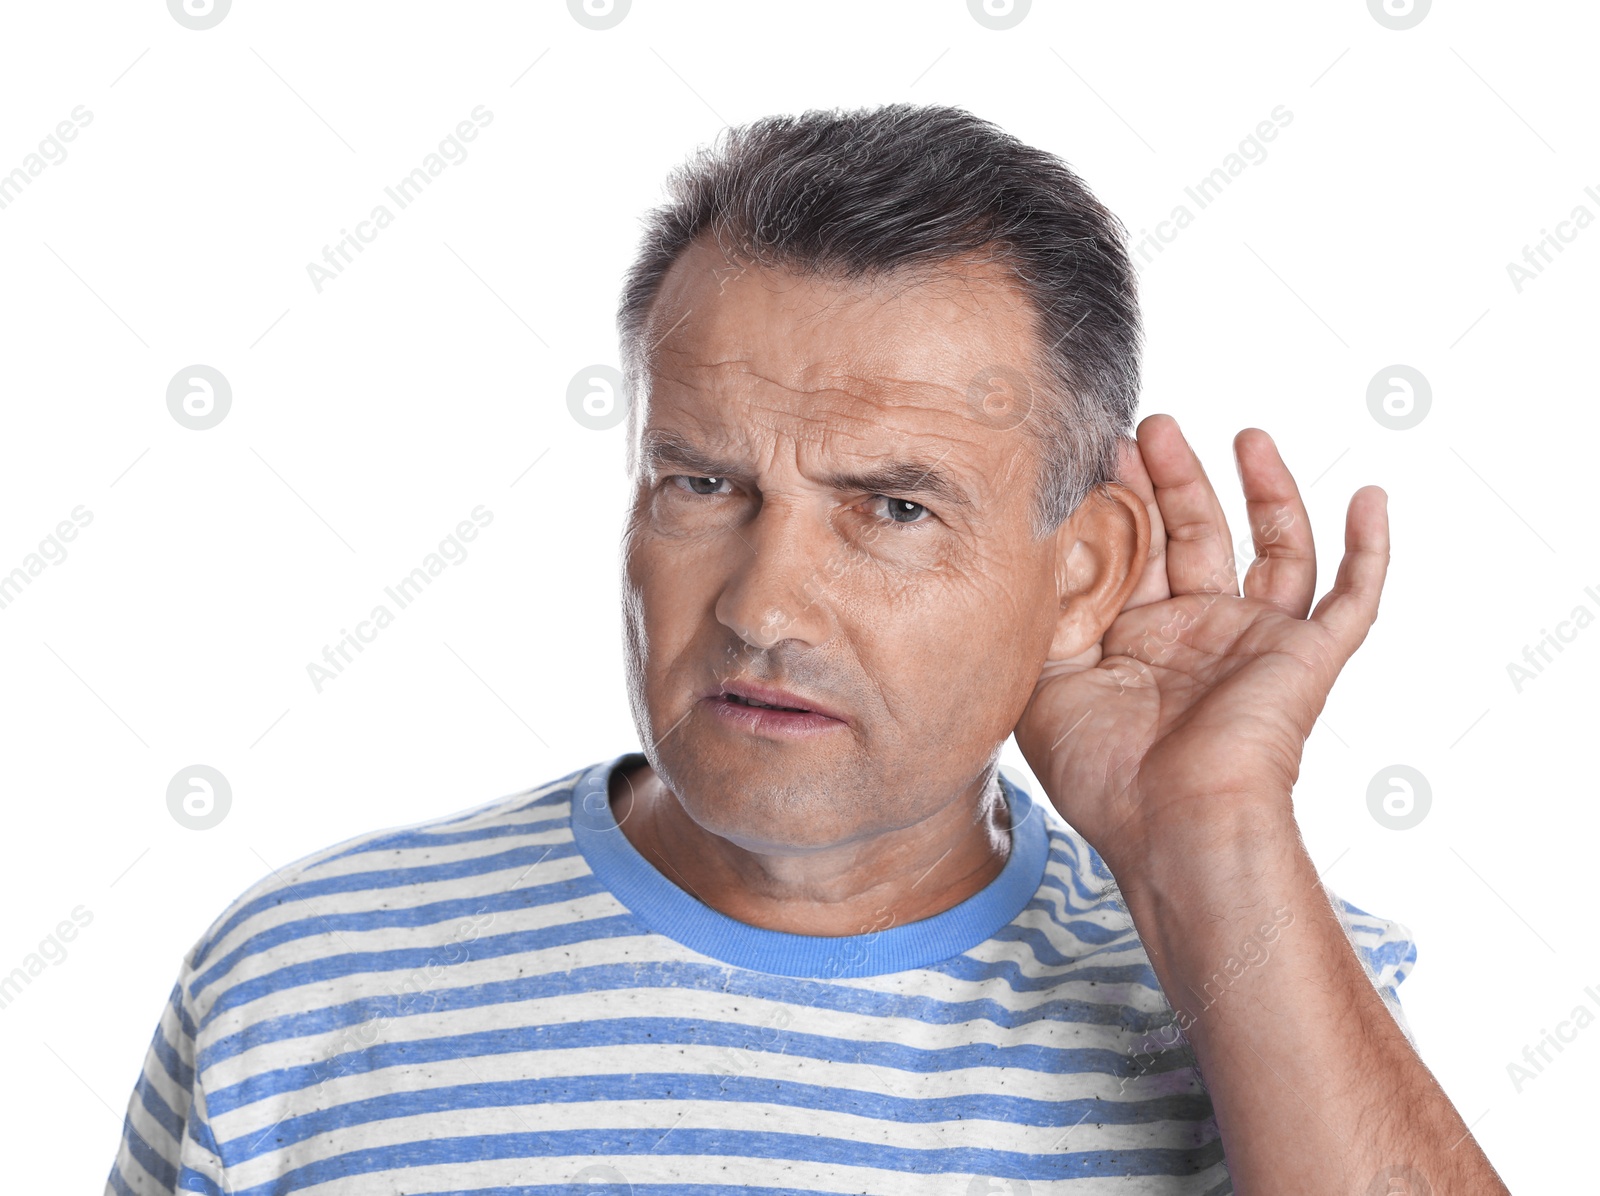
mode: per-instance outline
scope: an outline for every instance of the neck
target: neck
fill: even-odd
[[[1010,853],[1009,811],[996,781],[964,800],[951,801],[922,821],[894,831],[800,855],[775,855],[749,851],[697,825],[646,762],[613,774],[609,793],[614,816],[631,845],[664,876],[711,908],[752,926],[791,933],[824,936],[865,934],[940,914],[981,890],[1000,873]]]

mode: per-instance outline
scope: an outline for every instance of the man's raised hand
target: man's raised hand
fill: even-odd
[[[1345,550],[1334,585],[1312,611],[1317,573],[1312,532],[1297,486],[1267,433],[1250,427],[1236,435],[1234,447],[1256,554],[1240,592],[1227,520],[1202,466],[1170,415],[1153,415],[1142,421],[1122,457],[1119,480],[1143,501],[1151,523],[1149,552],[1142,576],[1099,645],[1071,660],[1047,662],[1015,733],[1024,756],[1063,816],[1095,847],[1120,878],[1135,867],[1155,837],[1201,843],[1231,826],[1292,828],[1291,794],[1304,744],[1335,680],[1376,618],[1389,552],[1386,493],[1374,485],[1357,490],[1346,513]]]

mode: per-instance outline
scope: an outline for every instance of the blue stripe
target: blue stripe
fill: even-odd
[[[199,1146],[213,1157],[220,1159],[221,1153],[216,1139],[207,1120],[196,1117],[190,1120],[187,1127],[189,1136]]]
[[[614,1184],[589,1183],[586,1190],[606,1196],[622,1191],[638,1196],[726,1196],[736,1187],[730,1184],[687,1184],[672,1182],[663,1184],[629,1183],[626,1188],[619,1188]],[[490,1188],[456,1189],[446,1192],[417,1193],[417,1196],[573,1196],[575,1189],[574,1182],[556,1184]],[[859,1193],[842,1193],[814,1188],[782,1188],[739,1185],[736,1190],[746,1196],[859,1196]]]
[[[118,1164],[114,1163],[108,1178],[108,1187],[115,1196],[137,1196],[122,1175]]]
[[[570,842],[553,846],[528,845],[489,855],[432,865],[367,871],[312,879],[283,880],[280,886],[242,905],[216,929],[196,952],[194,966],[198,969],[218,943],[242,923],[263,911],[322,896],[389,889],[460,879],[513,869],[524,869],[544,858],[559,859],[579,853],[576,844]]]
[[[446,967],[466,961],[452,958],[446,952],[459,947],[467,959],[482,960],[522,954],[604,938],[638,935],[642,930],[628,915],[618,915],[585,922],[570,922],[557,925],[478,938],[470,943],[432,944],[423,947],[342,953],[288,965],[236,985],[217,996],[201,1022],[205,1029],[219,1016],[263,997],[297,987],[355,976]]]
[[[538,797],[532,797],[520,805],[508,806],[498,812],[500,817],[524,812],[546,806],[553,806],[568,801],[573,784],[592,766],[583,764],[564,776],[552,781],[481,807],[424,823],[425,827],[441,827],[459,824],[494,812],[501,803],[544,790]]]
[[[1076,963],[1080,957],[1078,954],[1068,955],[1062,952],[1054,941],[1039,928],[1013,922],[997,931],[989,941],[1023,943],[1031,948],[1034,957],[1042,967],[1060,968]],[[1101,947],[1123,938],[1127,932],[1123,930],[1108,930],[1092,922],[1069,924],[1064,927],[1080,941],[1092,947]]]
[[[187,1001],[180,983],[175,986],[169,998],[169,1003],[176,1013],[181,1033],[183,1034],[186,1042],[192,1043],[198,1035],[198,1027],[190,1015],[187,1006]]]
[[[1390,941],[1374,947],[1363,947],[1364,952],[1372,963],[1375,970],[1381,971],[1383,967],[1392,965],[1396,966],[1416,964],[1417,952],[1414,943],[1403,941]]]
[[[1069,976],[1056,972],[1040,975],[1029,974],[1014,960],[985,961],[966,956],[960,956],[928,970],[973,983],[1004,981],[1012,992],[1025,993],[1048,991],[1069,982],[1114,985],[1136,985],[1160,993],[1159,983],[1147,963],[1099,966],[1072,966]],[[1040,960],[1049,966],[1058,967],[1073,964],[1072,960],[1060,956],[1056,961]],[[1035,956],[1048,953],[1042,945]],[[1010,935],[999,935],[996,939],[1007,939]]]
[[[1136,1063],[1132,1052],[1090,1047],[1057,1047],[1020,1043],[1008,1045],[974,1042],[948,1047],[920,1047],[891,1041],[863,1040],[702,1019],[662,1017],[626,1017],[480,1031],[460,1035],[374,1044],[345,1052],[323,1061],[260,1072],[208,1094],[207,1107],[213,1118],[229,1114],[259,1101],[308,1088],[342,1075],[367,1074],[385,1069],[547,1050],[579,1050],[619,1046],[691,1046],[714,1049],[772,1051],[781,1040],[781,1053],[796,1058],[860,1063],[898,1073],[925,1075],[981,1068],[1001,1068],[1050,1076],[1093,1074],[1122,1078],[1189,1068],[1193,1060],[1181,1049],[1161,1049],[1148,1064]]]
[[[565,775],[514,794],[407,827],[394,828],[396,833],[407,831],[420,831],[457,825],[482,817],[504,817],[565,800],[572,785],[591,765],[583,765]],[[362,841],[365,837],[361,836],[325,850],[334,852]],[[303,858],[307,864],[326,862],[322,852]],[[507,804],[536,793],[541,794],[518,805]]]
[[[147,1075],[142,1075],[135,1086],[135,1096],[154,1120],[166,1130],[175,1141],[181,1141],[184,1129],[184,1119],[169,1106],[166,1101],[150,1082]]]
[[[1131,921],[1126,914],[1105,902],[1095,909],[1071,910],[1071,916],[1064,916],[1052,900],[1041,896],[1032,901],[1026,909],[1044,911],[1054,926],[1069,933],[1080,942],[1093,946],[1102,946],[1134,936]],[[1108,927],[1091,916],[1097,912],[1113,914],[1122,924]]]
[[[1103,903],[1108,899],[1105,890],[1109,875],[1092,875],[1087,881],[1083,875],[1083,867],[1078,859],[1073,842],[1057,831],[1051,830],[1049,861],[1059,867],[1048,871],[1046,883],[1062,892],[1069,898],[1069,905],[1076,906],[1080,902]]]
[[[389,1093],[284,1119],[265,1134],[257,1130],[222,1145],[231,1167],[311,1138],[375,1121],[439,1114],[463,1109],[622,1101],[701,1101],[784,1106],[849,1115],[886,1123],[923,1124],[989,1119],[1031,1127],[1073,1126],[1093,1115],[1097,1125],[1137,1125],[1168,1120],[1201,1121],[1211,1114],[1210,1102],[1203,1094],[1173,1095],[1126,1102],[1091,1098],[1049,1101],[984,1092],[920,1099],[885,1095],[857,1089],[775,1080],[754,1076],[661,1072],[640,1074],[578,1075],[466,1084]]]
[[[1041,901],[1045,892],[1059,893],[1061,897],[1061,910],[1068,914],[1087,914],[1099,912],[1108,912],[1124,917],[1128,916],[1121,902],[1113,895],[1098,891],[1074,892],[1079,887],[1074,877],[1070,885],[1058,871],[1047,871],[1041,881],[1041,894],[1034,898],[1059,917],[1063,914],[1056,909],[1055,903]]]
[[[158,1023],[151,1045],[151,1054],[170,1078],[186,1092],[191,1088],[193,1081],[193,1070],[184,1060],[178,1048],[167,1039],[164,1026]]]
[[[336,1179],[415,1166],[584,1155],[607,1157],[650,1154],[680,1156],[723,1155],[882,1169],[924,1175],[944,1173],[970,1174],[1044,1181],[1076,1178],[1198,1174],[1222,1160],[1221,1142],[1215,1139],[1194,1150],[1142,1149],[1040,1154],[961,1147],[920,1150],[803,1134],[692,1129],[665,1126],[647,1131],[578,1130],[437,1139],[348,1152],[301,1167],[267,1183],[235,1192],[232,1196],[277,1196]]]
[[[1060,886],[1050,884],[1048,878],[1041,883],[1040,891],[1024,910],[1042,910],[1053,924],[1071,932],[1080,921],[1091,921],[1100,933],[1108,929],[1093,917],[1109,915],[1121,923],[1112,933],[1126,936],[1132,932],[1131,918],[1120,904],[1110,898],[1081,908],[1063,896],[1058,899],[1054,894],[1062,891]]]
[[[1143,959],[1148,959],[1141,942],[1134,936],[1130,935],[1126,940],[1115,942],[1091,950],[1080,957],[1080,962],[1104,956],[1110,957],[1115,956],[1135,955]]]
[[[146,1141],[130,1121],[125,1121],[123,1141],[129,1155],[166,1190],[173,1189],[177,1179],[176,1167]]]
[[[255,1022],[203,1049],[196,1066],[201,1074],[225,1059],[269,1042],[325,1033],[369,1021],[559,996],[590,995],[598,991],[668,988],[728,993],[880,1018],[902,1018],[937,1025],[983,1020],[1007,1030],[1045,1021],[1121,1026],[1138,1035],[1170,1023],[1171,1011],[1146,1012],[1115,1003],[1060,999],[1013,1011],[988,998],[949,1001],[912,994],[880,992],[807,979],[772,976],[697,963],[652,962],[635,964],[610,964],[429,991],[424,994],[371,997]],[[350,957],[339,957],[339,974],[344,974]],[[631,921],[620,918],[599,920],[600,925]],[[426,1008],[418,1008],[418,995],[429,998]],[[615,932],[628,933],[626,925]]]
[[[400,927],[419,927],[440,924],[482,913],[497,913],[565,902],[606,892],[595,877],[590,874],[552,883],[509,889],[503,892],[433,902],[425,905],[330,913],[280,924],[251,936],[191,982],[190,994],[197,999],[243,960],[288,943],[318,935],[343,932],[357,933]]]
[[[385,850],[399,851],[437,848],[492,839],[544,833],[564,828],[566,820],[564,811],[552,811],[547,817],[527,822],[497,822],[467,831],[445,831],[428,828],[413,828],[366,841],[318,860],[315,866],[319,867],[356,855]]]

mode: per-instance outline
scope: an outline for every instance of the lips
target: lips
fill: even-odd
[[[725,681],[703,696],[710,698],[724,698],[757,708],[764,707],[817,714],[843,722],[849,721],[844,715],[804,694],[746,681]]]

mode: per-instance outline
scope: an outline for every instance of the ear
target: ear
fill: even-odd
[[[1113,482],[1096,487],[1056,532],[1055,574],[1059,613],[1048,656],[1051,661],[1071,660],[1097,645],[1124,607],[1139,581],[1148,560],[1151,532],[1150,519],[1142,498],[1121,483]]]

